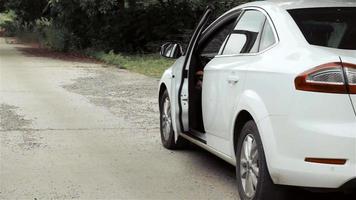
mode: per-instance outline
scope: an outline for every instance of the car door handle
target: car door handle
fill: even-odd
[[[187,102],[188,100],[188,99],[187,95],[181,95],[181,101],[183,101]]]
[[[233,84],[233,85],[238,83],[239,81],[239,77],[236,75],[230,75],[227,80],[229,84]]]

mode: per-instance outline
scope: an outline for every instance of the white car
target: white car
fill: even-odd
[[[166,57],[178,59],[174,65],[164,72],[159,87],[159,98],[161,118],[161,136],[163,145],[169,149],[179,148],[187,140],[205,149],[236,166],[237,183],[240,196],[242,200],[261,199],[278,199],[281,192],[279,185],[285,185],[315,188],[351,188],[356,186],[356,0],[333,0],[289,0],[285,1],[261,1],[245,4],[228,11],[211,24],[206,25],[213,10],[208,8],[197,27],[184,54],[179,43],[168,43],[162,46],[161,54]]]

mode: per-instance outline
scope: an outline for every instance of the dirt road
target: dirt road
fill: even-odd
[[[8,45],[0,37],[0,153],[0,199],[172,199],[237,199],[234,178],[234,168],[203,151],[191,150],[173,152],[162,149],[159,138],[157,98],[156,96],[157,80],[111,67],[104,67],[99,64],[63,61],[47,58],[27,56],[15,49],[21,45]]]
[[[158,80],[135,74],[113,67],[106,67],[99,64],[65,61],[55,59],[25,55],[17,50],[21,45],[7,44],[0,37],[0,199],[203,199],[239,199],[236,190],[234,168],[228,164],[202,150],[194,149],[173,152],[162,148],[160,143],[158,121],[158,112],[156,91]],[[342,198],[338,195],[312,195],[306,192],[296,191],[301,196],[293,195],[301,199],[312,196],[311,199]]]

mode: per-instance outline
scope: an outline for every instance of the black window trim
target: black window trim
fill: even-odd
[[[213,22],[205,29],[201,35],[197,45],[195,48],[196,49],[200,49],[202,45],[204,45],[207,39],[208,39],[222,27],[228,23],[232,20],[233,20],[237,21],[241,16],[243,11],[240,9],[236,10],[234,10],[227,13],[223,15],[219,18]],[[233,30],[233,28],[229,34],[230,35]],[[222,47],[225,43],[225,40],[224,43],[223,42]],[[234,22],[234,25],[236,25],[236,22]],[[217,55],[219,55],[220,51],[219,51]]]
[[[268,23],[268,19],[266,18],[263,24],[261,32],[261,35],[259,39],[258,48],[258,52],[262,51],[261,50],[261,44],[264,32],[265,32],[266,24]],[[273,45],[272,43],[271,47]]]
[[[239,22],[244,13],[249,10],[256,10],[260,12],[265,15],[266,19],[265,23],[269,22],[272,28],[274,35],[275,39],[275,43],[269,47],[264,50],[256,52],[257,53],[245,53],[229,54],[223,55],[222,53],[224,52],[225,48],[226,45],[232,33],[228,36],[229,38],[224,42],[222,51],[216,56],[215,55],[216,58],[225,57],[245,56],[254,56],[259,55],[273,48],[277,45],[279,44],[280,40],[277,30],[273,21],[267,11],[260,7],[256,7],[255,6],[251,7],[245,7],[240,10],[242,11],[241,13],[237,20],[235,26]],[[261,41],[261,39],[259,42],[259,46]],[[263,29],[265,25],[264,23],[263,27]]]
[[[226,42],[225,40],[220,51],[219,52],[218,57],[220,54],[221,56],[224,51],[226,47],[227,43],[230,39],[231,35],[234,33],[234,29],[228,36],[226,40]],[[233,27],[235,28],[243,15],[245,14],[246,10],[242,9],[240,14],[236,20]]]

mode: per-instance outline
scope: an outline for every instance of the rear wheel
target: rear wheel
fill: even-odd
[[[164,147],[171,150],[178,149],[184,147],[187,143],[187,141],[179,136],[177,142],[175,139],[175,134],[173,128],[172,120],[171,105],[170,99],[167,91],[166,90],[160,98],[160,124],[161,140]]]
[[[241,200],[268,200],[272,199],[274,200],[283,199],[283,193],[280,187],[274,184],[270,176],[267,166],[261,139],[255,122],[251,120],[246,123],[242,129],[241,133],[239,137],[236,149],[236,157],[237,165],[236,169],[237,181],[238,189]]]

